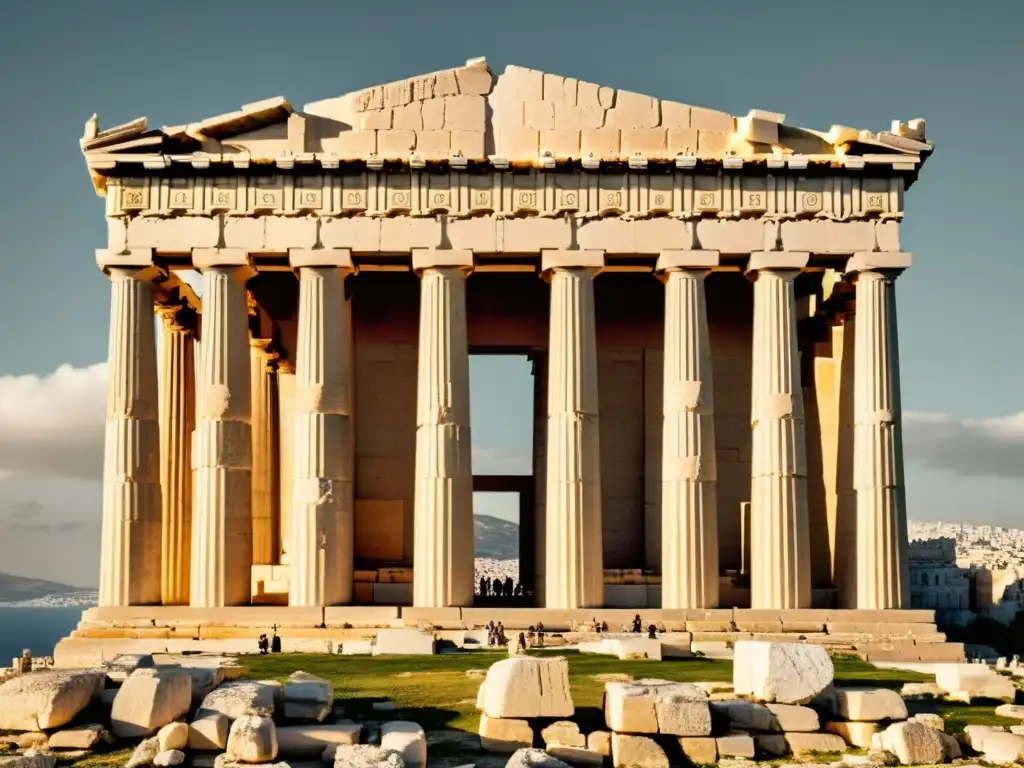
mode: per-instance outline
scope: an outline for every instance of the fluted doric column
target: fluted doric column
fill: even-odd
[[[418,363],[414,514],[414,557],[413,602],[416,607],[471,606],[474,590],[474,556],[469,377],[466,306],[466,276],[473,266],[473,253],[468,251],[413,250],[413,265],[421,280],[420,323]]]
[[[161,495],[159,471],[160,434],[153,291],[144,268],[109,268],[111,287],[111,310],[108,361],[108,389],[104,463],[103,504],[99,605],[103,607],[149,604],[158,604],[161,599]]]
[[[294,436],[295,428],[295,394],[296,378],[294,361],[282,359],[277,364],[276,382],[277,386],[277,431],[278,453],[277,460],[278,482],[278,527],[279,537],[278,563],[290,565],[292,513],[294,490],[294,473],[293,469],[295,458]]]
[[[718,253],[703,251],[664,251],[658,261],[658,272],[665,285],[665,309],[662,474],[662,607],[666,609],[709,608],[718,605],[719,593],[718,575],[719,569],[716,484],[717,476],[715,449],[713,383],[704,283],[707,269],[718,264]]]
[[[551,285],[548,372],[548,415],[547,432],[545,605],[549,608],[572,609],[603,606],[604,590],[597,365],[593,279],[603,265],[603,251],[544,251],[541,269]]]
[[[162,555],[161,602],[166,605],[188,605],[189,599],[192,505],[192,470],[191,459],[192,435],[195,423],[195,378],[194,333],[181,322],[180,315],[184,310],[176,306],[163,306],[158,311],[162,318],[162,358],[160,396],[160,446],[161,456],[160,473],[162,493]]]
[[[250,339],[252,455],[252,488],[253,564],[277,564],[279,549],[277,470],[277,393],[274,363],[277,355],[269,350],[273,339]]]
[[[808,261],[808,253],[766,252],[752,253],[749,266],[754,282],[754,313],[751,417],[752,425],[751,552],[751,608],[790,609],[810,607],[812,595],[811,584],[804,410],[798,349],[794,280]]]
[[[289,605],[308,606],[347,604],[352,602],[354,554],[353,437],[351,418],[351,383],[350,356],[345,347],[349,338],[350,308],[345,298],[344,282],[353,265],[347,248],[290,252],[292,266],[299,270],[300,289],[295,391],[293,508],[292,513]]]
[[[245,253],[227,249],[207,249],[201,256],[195,248],[192,261],[202,270],[204,280],[200,379],[197,388],[197,420],[193,448],[193,524],[190,604],[194,607],[213,607],[249,604],[251,596],[252,537],[251,486],[252,457],[249,341],[246,281],[252,274]]]
[[[857,609],[899,609],[910,603],[907,554],[908,545],[901,422],[901,404],[895,280],[901,271],[910,266],[910,254],[898,252],[856,253],[846,268],[856,283],[856,334],[854,342],[854,481],[857,515]]]

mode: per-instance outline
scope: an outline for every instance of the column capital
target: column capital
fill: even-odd
[[[178,331],[191,331],[192,329],[185,322],[181,314],[185,308],[181,305],[177,304],[157,304],[155,307],[155,312],[164,322],[169,330]]]
[[[133,248],[120,253],[107,249],[95,249],[95,255],[97,264],[107,277],[111,276],[111,270],[119,269],[137,271],[135,277],[152,282],[157,278],[166,276],[166,271],[156,265],[154,261],[154,250],[150,248]]]
[[[655,269],[655,276],[662,280],[665,273],[672,271],[692,270],[705,273],[720,264],[720,255],[719,251],[670,249],[661,251],[658,258]]]
[[[892,251],[880,251],[878,252],[856,252],[847,262],[845,274],[855,281],[858,274],[865,272],[889,273],[897,275],[912,265],[912,254],[908,252]]]
[[[289,265],[295,270],[305,267],[334,267],[342,269],[348,274],[356,271],[352,260],[351,249],[345,248],[293,249],[288,249]]]
[[[193,267],[198,270],[220,267],[251,267],[251,258],[248,250],[236,248],[192,248],[192,259]]]
[[[271,338],[250,338],[249,343],[251,349],[259,352],[265,357],[266,369],[269,372],[276,370],[275,362],[279,359],[280,354],[274,347],[274,340]]]
[[[594,249],[573,250],[551,249],[541,250],[541,273],[543,278],[548,279],[549,273],[557,269],[592,269],[595,277],[604,268],[605,258],[605,251]]]
[[[295,361],[280,356],[276,361],[278,372],[287,375],[294,375],[296,371]]]
[[[458,249],[412,249],[412,262],[413,270],[417,275],[421,275],[423,270],[430,268],[461,268],[467,271],[471,271],[474,265],[474,254],[472,250]]]
[[[810,256],[809,252],[799,251],[756,251],[751,253],[745,274],[756,278],[756,273],[761,270],[786,271],[800,272],[808,265]]]

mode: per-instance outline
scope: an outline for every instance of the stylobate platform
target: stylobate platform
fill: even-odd
[[[507,632],[525,629],[542,623],[550,645],[581,642],[597,637],[591,628],[595,621],[606,623],[610,632],[631,626],[634,616],[639,615],[645,627],[654,624],[659,629],[696,645],[751,639],[822,644],[837,652],[854,653],[870,660],[953,661],[963,660],[963,644],[946,642],[946,635],[936,629],[933,610],[764,610],[727,608],[699,610],[614,609],[560,610],[537,608],[447,608],[433,609],[387,606],[275,607],[200,608],[157,606],[87,608],[77,629],[55,647],[55,665],[69,667],[95,665],[120,653],[142,653],[202,651],[228,653],[254,653],[258,635],[276,629],[285,652],[327,653],[345,641],[372,638],[381,627],[415,627],[445,634],[481,629],[490,621],[502,622]]]

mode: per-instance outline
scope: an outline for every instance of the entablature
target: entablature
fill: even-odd
[[[470,172],[387,171],[315,173],[144,175],[111,178],[107,204],[107,216],[210,216],[220,214],[231,217],[276,216],[357,217],[468,218],[480,216],[596,219],[610,217],[629,219],[664,217],[686,220],[707,218],[738,219],[744,218],[849,220],[902,218],[905,183],[903,176],[878,174],[839,175],[823,170],[802,169],[760,173],[668,170],[659,173],[616,169],[605,172],[573,171]]]

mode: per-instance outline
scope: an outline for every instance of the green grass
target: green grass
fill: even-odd
[[[479,722],[474,702],[482,678],[467,677],[466,670],[484,670],[496,661],[508,657],[504,651],[478,651],[470,653],[430,656],[386,657],[355,657],[297,654],[244,657],[241,661],[249,670],[249,678],[284,680],[292,671],[301,670],[329,679],[348,714],[359,720],[393,720],[394,713],[372,711],[373,701],[394,701],[403,713],[429,730],[450,729],[476,731]],[[568,651],[538,651],[538,655],[564,655],[569,661],[572,693],[581,725],[599,717],[604,682],[594,679],[595,675],[618,673],[636,677],[653,677],[681,681],[731,681],[732,662],[700,659],[662,661],[621,661],[614,658]]]
[[[76,768],[119,768],[125,764],[134,752],[135,745],[129,747],[118,749],[103,753],[102,752],[94,753],[86,757],[73,761],[64,761],[58,760],[59,764],[63,764],[72,765]]]
[[[478,651],[470,653],[430,656],[354,657],[297,654],[242,657],[252,679],[282,679],[299,669],[332,680],[337,696],[353,719],[368,721],[392,719],[396,713],[376,712],[371,708],[374,701],[392,700],[400,707],[397,713],[415,720],[429,730],[451,729],[475,732],[479,723],[474,701],[481,679],[466,676],[466,670],[483,670],[506,656],[505,651]],[[691,659],[656,662],[621,660],[615,658],[554,649],[549,651],[532,651],[531,655],[562,655],[568,658],[573,699],[578,712],[575,718],[585,731],[600,728],[604,720],[600,710],[604,684],[596,675],[622,673],[634,678],[653,677],[683,682],[732,681],[732,662],[724,660]],[[900,689],[904,683],[931,681],[933,676],[904,670],[878,668],[854,656],[835,655],[835,684],[842,686],[873,686]],[[995,701],[970,706],[953,702],[923,700],[907,702],[911,713],[936,712],[946,719],[948,733],[959,733],[968,724],[1010,725],[1019,722],[994,715]]]

